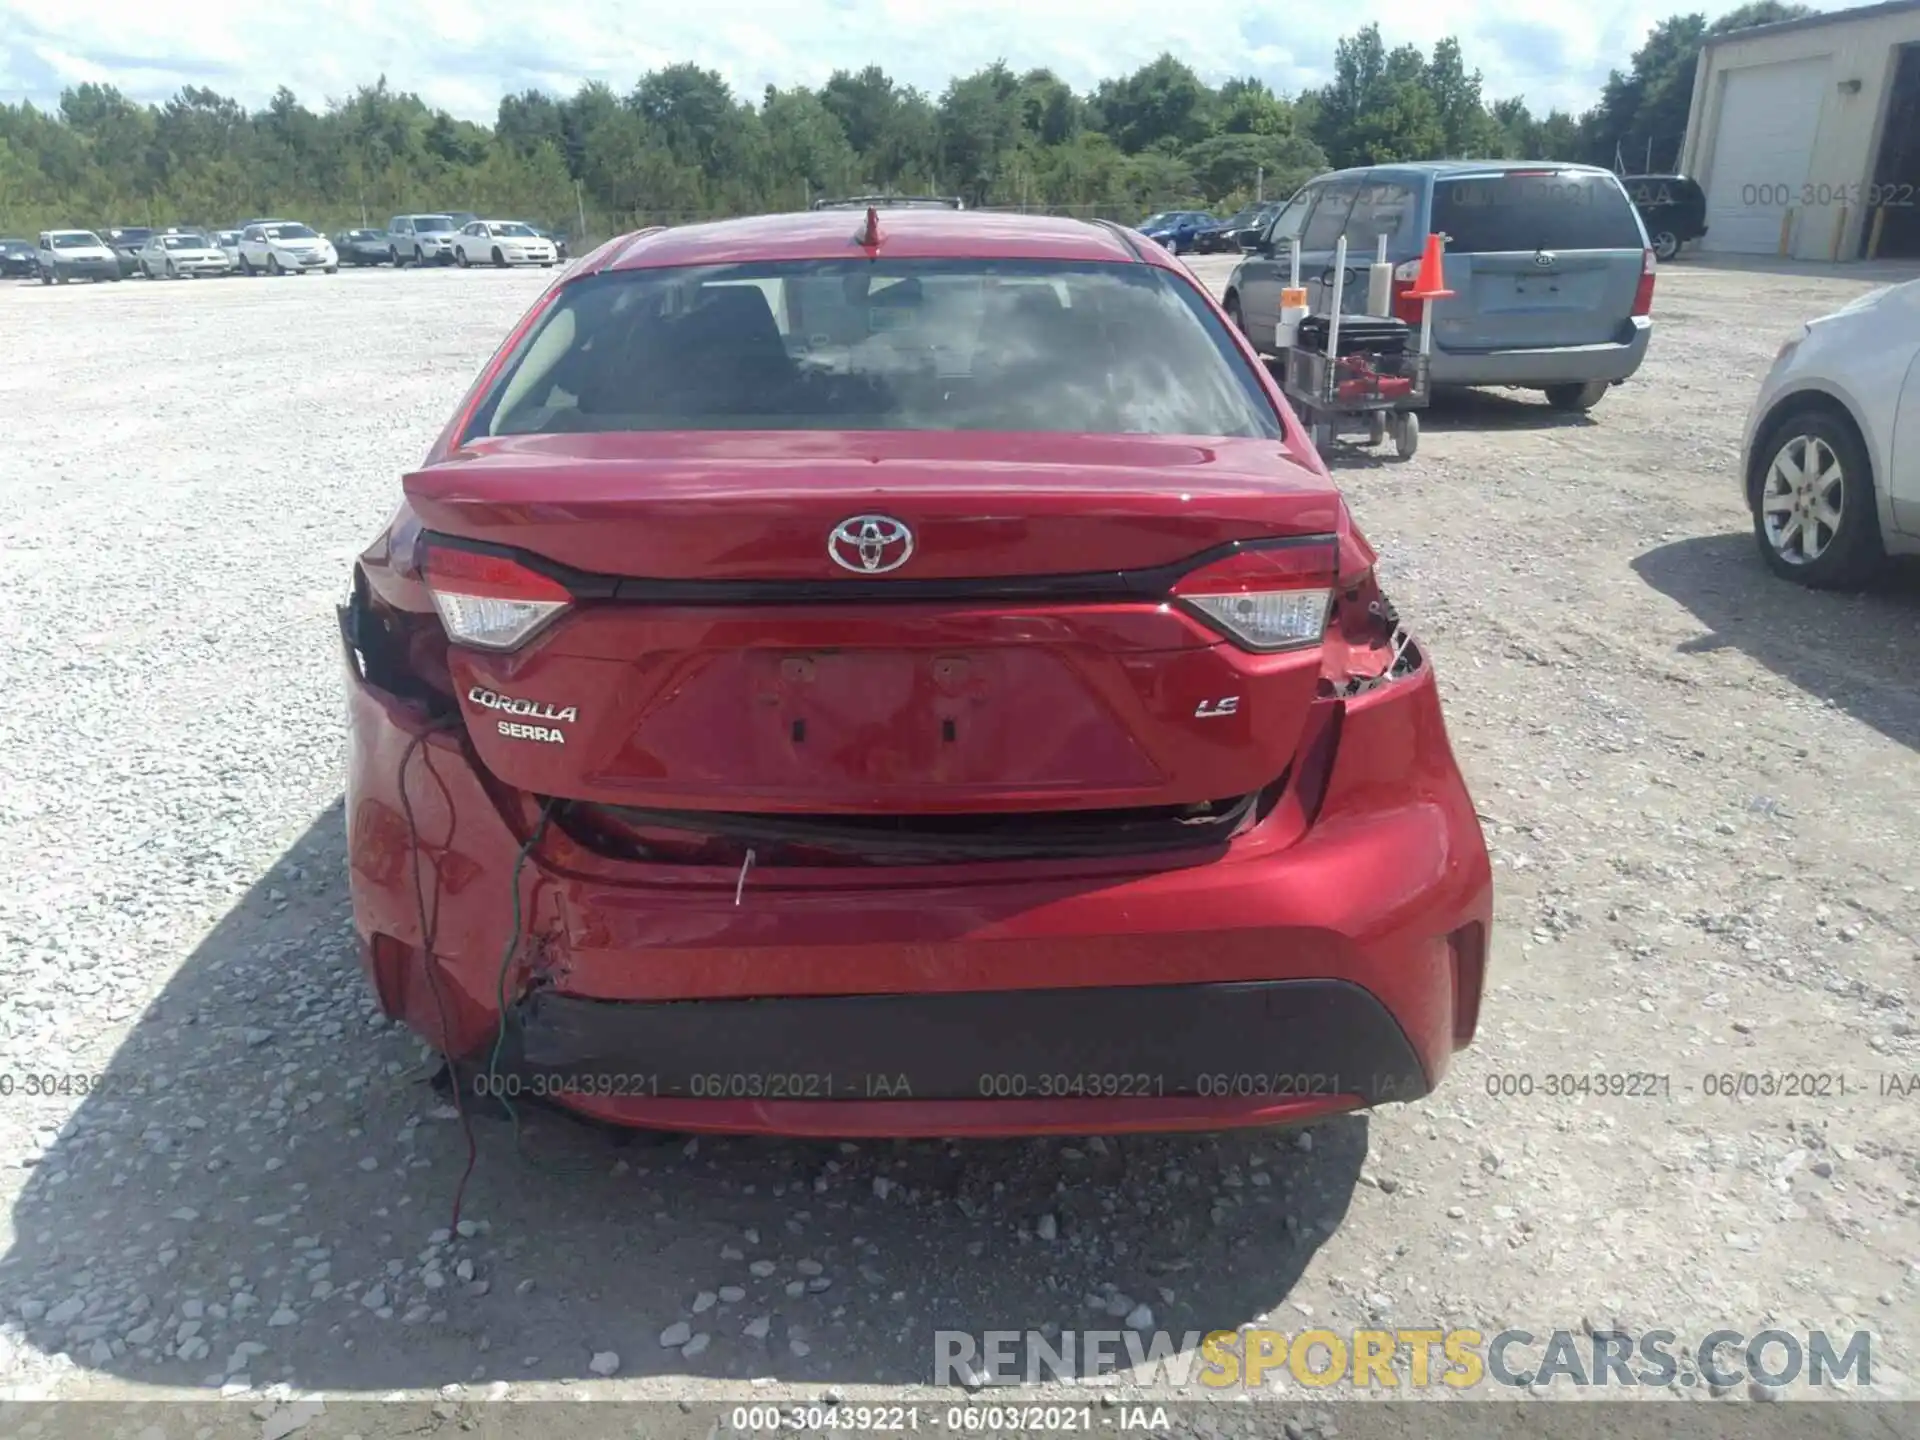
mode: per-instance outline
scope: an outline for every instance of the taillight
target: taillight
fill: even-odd
[[[1335,551],[1331,544],[1318,540],[1309,544],[1286,544],[1250,547],[1187,574],[1172,589],[1175,598],[1242,648],[1258,652],[1284,651],[1318,643],[1324,633],[1334,580]]]
[[[437,610],[450,639],[456,643],[489,650],[504,651],[519,647],[570,605],[572,596],[563,585],[511,558],[434,545],[429,549],[424,573]]]
[[[1651,248],[1643,250],[1643,264],[1632,311],[1633,317],[1642,317],[1650,315],[1653,298],[1656,273],[1656,256]]]

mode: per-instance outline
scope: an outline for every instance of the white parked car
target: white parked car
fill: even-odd
[[[306,225],[297,222],[269,221],[251,224],[242,229],[240,243],[240,270],[245,274],[265,273],[276,275],[324,269],[329,274],[337,272],[340,259],[330,242]]]
[[[148,278],[179,278],[229,274],[232,268],[232,261],[210,238],[199,232],[174,229],[155,233],[139,253],[138,264],[141,273]]]
[[[96,233],[89,230],[54,230],[39,233],[37,245],[38,270],[43,284],[65,284],[75,278],[87,278],[96,281],[117,281],[122,278],[117,254]]]
[[[1887,555],[1920,553],[1920,280],[1872,291],[1829,315],[1811,321],[1781,347],[1747,420],[1742,473],[1758,545],[1769,567],[1783,576],[1820,588],[1858,586],[1872,579]]]
[[[488,263],[502,268],[518,264],[535,264],[549,268],[557,262],[557,251],[552,241],[544,237],[532,226],[522,222],[497,220],[474,220],[459,231],[454,238],[455,260],[461,267]]]
[[[240,261],[240,246],[241,230],[223,230],[215,233],[212,237],[215,245],[228,257],[232,271],[238,272]]]

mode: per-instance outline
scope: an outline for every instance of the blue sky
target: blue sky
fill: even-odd
[[[1017,69],[1048,66],[1081,90],[1171,50],[1213,81],[1250,72],[1288,93],[1326,81],[1338,36],[1377,20],[1389,44],[1460,35],[1469,65],[1483,70],[1490,99],[1520,93],[1537,112],[1553,104],[1577,110],[1590,104],[1610,67],[1623,66],[1650,26],[1685,3],[1572,3],[1568,0],[1363,0],[1337,6],[1263,6],[1253,0],[705,0],[682,7],[622,0],[569,0],[531,5],[490,0],[325,0],[312,4],[135,4],[128,0],[0,0],[0,99],[50,105],[67,84],[109,82],[140,100],[161,100],[185,84],[207,85],[256,106],[283,83],[314,107],[380,75],[465,118],[490,121],[502,92],[533,87],[568,93],[584,79],[602,79],[624,92],[647,69],[685,59],[721,71],[743,95],[757,98],[764,84],[820,83],[835,67],[879,63],[897,78],[936,93],[948,78],[1003,57]],[[1700,7],[1713,16],[1733,7],[1713,2]]]

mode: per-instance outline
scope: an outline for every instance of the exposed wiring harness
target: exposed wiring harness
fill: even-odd
[[[421,962],[435,1006],[442,1042],[439,1051],[466,1147],[466,1159],[454,1193],[449,1229],[458,1229],[467,1186],[477,1164],[478,1147],[471,1113],[467,1106],[458,1063],[444,1045],[450,1029],[445,999],[433,956],[439,916],[439,897],[437,884],[432,905],[428,903],[421,856],[422,839],[407,782],[409,766],[431,736],[459,725],[459,715],[436,717],[411,739],[399,763],[400,802],[408,824],[412,875],[421,940]],[[497,1099],[513,1125],[516,1152],[525,1163],[566,1173],[594,1168],[544,1165],[526,1152],[520,1118],[505,1085],[498,1082],[498,1067],[505,1045],[507,1029],[506,985],[513,962],[519,952],[523,920],[520,881],[526,863],[545,835],[557,800],[545,801],[537,824],[519,848],[510,874],[512,921],[496,978],[497,1027],[484,1078],[484,1093]],[[440,789],[450,817],[454,809],[451,794],[428,759],[423,763]]]
[[[432,959],[439,912],[438,884],[431,912],[427,904],[421,857],[422,842],[407,783],[408,766],[432,734],[452,728],[460,722],[456,714],[434,719],[414,736],[403,753],[397,772],[402,808],[408,824],[412,875],[421,939],[421,961],[436,1008],[441,1039],[440,1056],[452,1083],[453,1098],[467,1152],[465,1164],[455,1190],[449,1230],[458,1229],[466,1187],[477,1162],[477,1144],[470,1115],[467,1111],[453,1058],[444,1045],[450,1031],[448,1016],[436,966]],[[428,759],[425,763],[428,772],[439,786],[451,820],[453,807],[450,793]]]
[[[518,851],[511,873],[512,921],[496,977],[497,1024],[495,1038],[485,1074],[485,1093],[497,1099],[506,1112],[513,1128],[516,1153],[522,1161],[536,1169],[559,1174],[585,1173],[596,1168],[592,1163],[560,1164],[540,1160],[529,1154],[524,1146],[520,1115],[509,1093],[509,1087],[498,1081],[498,1066],[505,1047],[508,1019],[506,990],[508,979],[522,939],[522,916],[520,877],[527,861],[543,839],[559,801],[549,797],[542,805],[538,822]]]

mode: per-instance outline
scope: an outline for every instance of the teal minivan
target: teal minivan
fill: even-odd
[[[1541,390],[1554,408],[1584,412],[1639,369],[1649,344],[1655,261],[1642,220],[1618,176],[1601,168],[1548,162],[1436,160],[1332,171],[1309,182],[1278,213],[1232,273],[1223,300],[1228,313],[1257,348],[1271,352],[1292,250],[1297,247],[1310,308],[1318,314],[1330,307],[1336,242],[1348,241],[1342,313],[1363,313],[1379,236],[1387,236],[1387,259],[1396,266],[1392,313],[1418,327],[1421,303],[1409,298],[1428,233],[1444,234],[1446,286],[1454,295],[1434,303],[1430,375],[1433,386],[1503,386]]]

